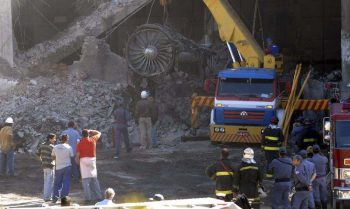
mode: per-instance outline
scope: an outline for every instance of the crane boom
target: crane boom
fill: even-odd
[[[246,61],[248,66],[253,67],[261,67],[264,61],[264,52],[250,32],[245,25],[237,13],[226,0],[203,0],[213,16],[217,24],[221,40],[234,44],[238,50],[243,56]]]

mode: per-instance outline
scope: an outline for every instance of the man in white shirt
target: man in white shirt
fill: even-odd
[[[71,147],[68,143],[68,136],[69,135],[65,134],[61,136],[61,144],[56,145],[53,149],[52,152],[52,156],[53,158],[56,162],[55,174],[54,185],[52,202],[55,203],[57,202],[58,198],[63,198],[67,196],[68,196],[69,192],[70,183],[71,171],[71,157],[73,157],[74,156],[73,151]]]
[[[99,206],[105,205],[112,206],[116,204],[112,202],[114,201],[112,201],[115,195],[115,193],[113,189],[111,188],[107,188],[105,191],[105,199],[102,201],[96,203],[96,204],[94,205]]]

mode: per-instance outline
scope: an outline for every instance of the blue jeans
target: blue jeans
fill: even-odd
[[[59,198],[62,198],[68,196],[69,192],[70,185],[71,167],[72,166],[67,166],[67,167],[57,170],[55,170],[54,188],[53,195],[53,199],[56,200]]]
[[[43,168],[44,178],[44,183],[43,198],[46,202],[46,200],[50,200],[52,196],[53,189],[54,177],[54,173],[55,175],[54,169],[46,168],[44,170]]]
[[[128,152],[130,151],[130,147],[129,138],[128,130],[126,125],[118,125],[118,124],[114,126],[115,133],[115,137],[116,151],[115,155],[118,156],[119,156],[121,147],[122,140],[123,141]]]
[[[78,182],[80,178],[80,173],[78,165],[75,160],[75,157],[72,157],[71,159],[71,163],[72,165],[71,170],[73,181]]]
[[[0,174],[3,175],[7,174],[11,176],[15,175],[14,174],[14,150],[10,149],[12,150],[7,151],[6,153],[2,152],[0,154]],[[8,174],[7,172],[8,170]]]
[[[96,200],[100,200],[102,199],[102,195],[98,179],[96,178],[83,178],[82,180],[82,184],[84,193],[84,197],[86,201]]]

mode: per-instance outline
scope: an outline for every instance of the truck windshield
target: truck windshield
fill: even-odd
[[[350,148],[350,136],[349,132],[350,126],[350,121],[336,121],[336,147],[344,147]]]
[[[233,96],[247,98],[271,98],[274,96],[273,79],[262,79],[242,78],[226,78],[220,80],[218,91],[218,96]]]

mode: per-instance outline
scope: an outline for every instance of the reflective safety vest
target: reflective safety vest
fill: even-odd
[[[236,190],[240,193],[244,193],[248,198],[257,198],[259,197],[258,190],[258,185],[262,182],[263,178],[262,173],[257,165],[258,164],[251,164],[243,162],[241,162],[237,169],[237,173],[235,175],[235,179],[234,186]]]
[[[225,159],[211,165],[207,168],[206,172],[207,176],[211,178],[216,181],[216,186],[215,193],[217,196],[224,197],[227,195],[233,194],[233,190],[234,170],[230,160]]]
[[[284,137],[281,129],[277,127],[275,128],[273,128],[269,126],[270,127],[265,128],[262,135],[262,149],[266,151],[278,151],[284,139]]]

